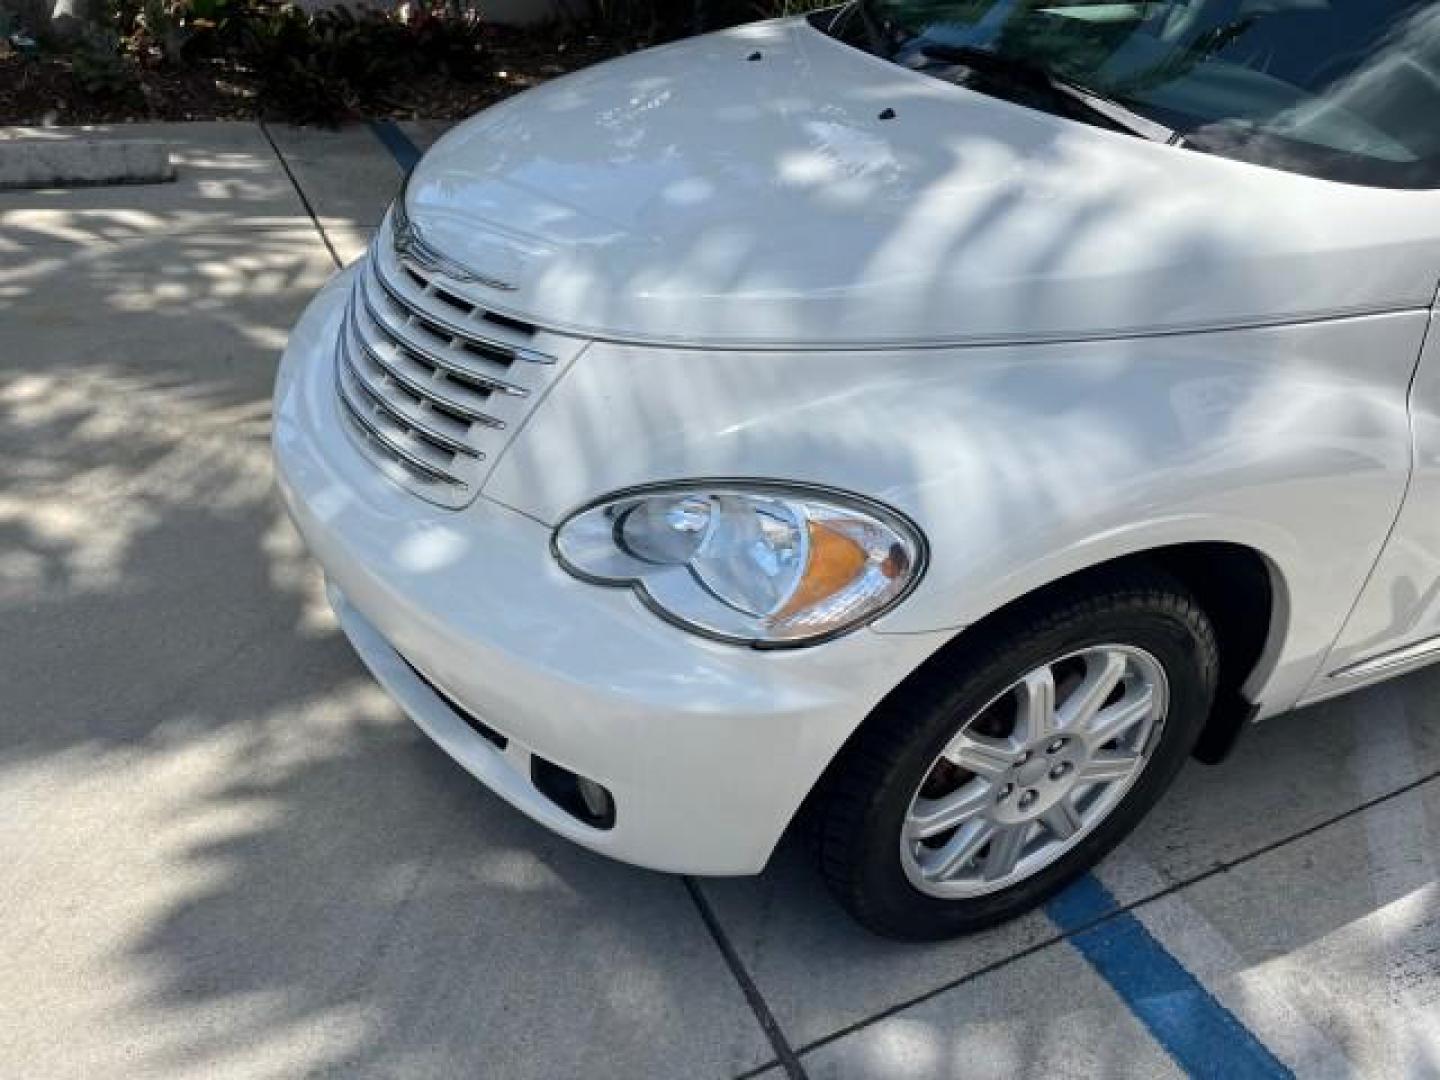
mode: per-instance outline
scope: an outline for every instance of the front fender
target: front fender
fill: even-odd
[[[1121,340],[990,347],[838,352],[709,352],[595,344],[555,388],[491,476],[483,494],[553,525],[576,507],[615,489],[642,483],[710,476],[748,476],[827,484],[883,500],[916,520],[930,541],[932,564],[918,589],[875,628],[896,634],[965,627],[1017,597],[1069,573],[1159,545],[1223,540],[1255,548],[1277,569],[1289,597],[1287,619],[1264,692],[1268,712],[1290,707],[1318,667],[1378,555],[1401,500],[1411,459],[1406,394],[1425,326],[1425,313],[1407,312],[1287,326]]]

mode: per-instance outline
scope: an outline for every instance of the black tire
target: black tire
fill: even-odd
[[[888,697],[865,722],[829,770],[819,793],[814,836],[823,874],[842,905],[864,926],[884,936],[912,940],[935,940],[971,932],[1008,920],[1042,903],[1114,848],[1161,797],[1185,762],[1207,719],[1215,692],[1219,648],[1209,617],[1182,584],[1162,572],[1143,569],[1089,581],[1084,587],[1054,589],[1041,599],[1020,605],[965,634]],[[1080,649],[1105,643],[1135,646],[1148,652],[1163,667],[1169,686],[1169,708],[1147,765],[1106,819],[1054,863],[999,892],[968,898],[940,898],[916,889],[902,867],[899,837],[911,799],[939,754],[963,724],[1028,671]]]

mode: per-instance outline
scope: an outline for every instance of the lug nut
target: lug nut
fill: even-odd
[[[1054,781],[1058,781],[1067,775],[1071,770],[1072,766],[1068,763],[1060,763],[1053,767],[1049,773],[1049,778]]]
[[[1007,783],[1000,790],[997,796],[997,801],[1004,801],[1010,798],[1014,791],[1014,785]]]
[[[1058,753],[1065,748],[1067,744],[1067,740],[1063,738],[1058,738],[1051,743],[1047,748],[1047,752],[1052,755]]]
[[[1022,810],[1027,808],[1035,802],[1038,798],[1038,793],[1032,789],[1026,791],[1020,799],[1019,806]]]

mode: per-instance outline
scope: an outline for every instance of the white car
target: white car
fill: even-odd
[[[1432,331],[1440,266],[1440,4],[1397,0],[1174,0],[1150,4],[1015,0],[860,0],[807,18],[764,23],[652,50],[546,84],[457,126],[419,162],[365,256],[325,287],[292,334],[275,391],[274,451],[287,507],[326,573],[338,620],[369,667],[419,725],[459,763],[525,814],[592,850],[663,871],[723,875],[758,873],[792,822],[813,828],[823,874],[852,915],[882,934],[925,939],[977,929],[1034,905],[1103,857],[1155,803],[1189,756],[1218,760],[1243,724],[1356,689],[1440,658],[1440,331]]]

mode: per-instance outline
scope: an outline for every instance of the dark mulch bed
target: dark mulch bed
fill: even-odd
[[[110,123],[151,120],[251,119],[260,116],[257,79],[253,73],[229,60],[207,60],[185,69],[134,66],[135,86],[126,92],[86,92],[68,59],[52,56],[23,58],[14,54],[0,58],[0,124],[20,125]],[[548,34],[531,34],[495,29],[490,45],[494,76],[467,83],[438,75],[396,88],[393,101],[376,115],[396,117],[463,118],[498,100],[553,77],[629,51],[636,42]]]
[[[68,59],[48,58],[23,59],[14,56],[0,60],[0,124],[55,124],[108,123],[135,120],[171,120],[226,119],[252,116],[255,112],[255,89],[250,74],[228,63],[204,62],[187,71],[139,70],[139,85],[129,93],[88,93],[79,82]]]

